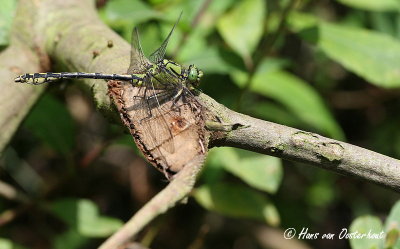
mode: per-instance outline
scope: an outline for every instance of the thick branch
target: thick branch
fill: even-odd
[[[22,86],[16,86],[13,82],[15,75],[22,72],[21,68],[28,70],[36,71],[39,70],[39,61],[33,52],[29,48],[21,46],[12,46],[10,47],[0,54],[0,84],[3,88],[0,92],[0,155],[2,152],[17,129],[17,128],[30,109],[36,101],[39,96],[43,91],[43,87],[32,89]]]
[[[67,1],[59,0],[43,1],[21,0],[18,5],[11,36],[11,46],[0,54],[0,82],[4,89],[0,93],[0,153],[8,143],[19,125],[46,86],[32,86],[14,83],[14,78],[18,75],[24,73],[42,72],[51,70],[49,56],[57,67],[62,67],[67,71],[104,72],[125,73],[129,63],[130,45],[99,20],[92,1],[71,0]],[[111,107],[110,99],[106,95],[107,89],[106,82],[85,79],[84,84],[91,89],[98,108],[102,110],[105,115],[115,116],[115,112]]]
[[[353,176],[364,179],[394,190],[400,193],[400,160],[395,159],[357,146],[324,137],[314,133],[307,132],[281,125],[257,119],[235,112],[221,105],[214,100],[204,95],[202,98],[204,103],[227,124],[233,125],[233,130],[228,132],[214,132],[214,140],[209,142],[215,146],[230,146],[245,149],[286,159],[314,165],[322,168],[340,173],[344,175]]]

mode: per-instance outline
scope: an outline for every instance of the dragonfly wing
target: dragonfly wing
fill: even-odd
[[[163,150],[172,154],[175,150],[172,132],[164,116],[164,115],[168,115],[169,108],[165,106],[170,104],[170,101],[175,94],[173,89],[169,90],[165,89],[157,89],[151,86],[150,81],[143,83],[146,85],[139,88],[131,107],[128,107],[127,111],[134,111],[138,129],[145,131],[145,138],[148,142],[150,151],[157,151],[163,158]]]
[[[130,65],[128,69],[128,74],[143,73],[145,73],[147,69],[151,64],[147,58],[144,55],[140,42],[139,37],[139,33],[137,28],[134,28],[133,33],[132,31],[131,46],[131,50]]]
[[[152,63],[157,63],[164,59],[165,54],[167,45],[168,45],[169,40],[176,26],[180,20],[180,19],[182,15],[182,11],[178,19],[174,25],[172,29],[169,34],[163,42],[161,46],[155,51],[151,54],[149,58]]]

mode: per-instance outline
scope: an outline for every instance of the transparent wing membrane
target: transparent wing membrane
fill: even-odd
[[[147,69],[151,64],[147,58],[144,55],[140,42],[139,37],[139,33],[137,28],[134,28],[131,39],[131,50],[130,65],[127,72],[129,74],[141,73],[145,73]]]
[[[149,56],[149,60],[153,63],[157,63],[164,59],[165,54],[167,45],[168,45],[169,40],[176,26],[179,22],[182,15],[182,12],[181,12],[179,17],[172,29],[166,38],[163,42],[161,46]]]

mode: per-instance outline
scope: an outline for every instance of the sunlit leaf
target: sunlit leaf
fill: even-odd
[[[15,11],[17,1],[15,0],[7,0],[5,1],[1,1],[0,4],[0,48],[9,44],[9,34],[12,23],[13,18]]]
[[[252,152],[248,152],[228,147],[222,147],[220,148],[214,148],[210,153],[209,158],[207,161],[207,170],[210,168],[223,168],[228,172],[236,176],[254,188],[271,193],[275,193],[280,184],[283,174],[280,159],[263,155],[260,155]]]
[[[400,248],[400,230],[395,228],[393,228],[389,230],[386,230],[386,236],[384,246],[384,248],[389,248],[387,249],[394,248]]]
[[[315,27],[318,23],[318,20],[316,16],[308,14],[303,12],[294,11],[292,12],[291,12],[287,19],[287,23],[289,28],[294,32],[298,32],[304,29],[311,28]]]
[[[19,245],[18,245],[10,240],[4,238],[0,238],[0,249],[25,249],[25,247],[23,247]]]
[[[185,64],[194,64],[199,68],[205,72],[209,74],[216,73],[228,73],[232,68],[232,66],[226,61],[222,58],[219,52],[217,47],[211,47],[201,51],[203,52],[201,53],[197,53],[192,56],[185,59],[188,62]]]
[[[376,85],[389,88],[400,86],[400,70],[398,65],[400,65],[400,42],[387,35],[380,33],[352,27],[322,22],[316,27],[301,31],[301,36],[307,40],[313,42],[332,59],[343,65],[347,69],[355,73]]]
[[[202,180],[208,184],[212,184],[219,181],[227,174],[225,170],[223,165],[224,161],[232,164],[237,165],[239,161],[237,151],[232,148],[228,147],[219,147],[217,148],[212,148],[209,153],[207,157],[205,170],[203,172],[201,176]]]
[[[235,0],[226,0],[222,1],[211,1],[211,2],[207,10],[208,11],[212,13],[214,15],[220,15],[226,12],[226,10],[232,6],[235,2],[238,2]]]
[[[241,159],[239,163],[234,164],[230,163],[223,163],[225,169],[240,178],[248,184],[253,187],[270,193],[275,193],[279,186],[282,179],[283,173],[281,164],[281,160],[279,158],[262,155],[254,155],[245,159]]]
[[[391,209],[390,213],[385,222],[385,230],[388,234],[386,242],[388,246],[390,245],[394,248],[400,248],[400,201],[397,201],[395,205]],[[390,238],[389,235],[389,231],[390,233]]]
[[[339,2],[348,6],[361,9],[373,11],[399,11],[400,9],[400,2],[397,0],[336,0]]]
[[[195,190],[194,195],[195,199],[204,207],[210,210],[212,210],[228,216],[243,218],[251,218],[263,221],[272,226],[277,226],[280,222],[280,218],[277,210],[273,204],[263,195],[249,188],[243,187],[238,185],[222,183],[211,185],[203,185]]]
[[[83,199],[63,199],[55,202],[51,205],[51,209],[57,216],[76,230],[80,234],[87,237],[105,237],[111,234],[121,227],[122,223],[120,220],[113,218],[100,215],[97,207],[94,203],[89,200]]]
[[[210,152],[210,159],[206,159],[208,164],[219,165],[229,164],[233,165],[230,167],[234,167],[241,162],[239,156],[234,148],[228,147],[221,147],[219,148],[213,148]]]
[[[115,0],[111,1],[107,1],[106,5],[103,9],[103,14],[105,18],[109,21],[114,22],[123,22],[133,24],[137,24],[153,18],[161,18],[162,15],[141,1],[123,0]]]
[[[290,29],[295,32],[299,32],[300,36],[306,40],[317,45],[327,56],[339,63],[344,67],[369,81],[373,84],[383,87],[391,88],[400,86],[400,70],[398,66],[400,63],[400,41],[397,40],[386,34],[359,28],[319,21],[312,15],[304,13],[294,12],[289,17],[288,22]]]
[[[230,58],[226,58],[220,49],[215,45],[208,45],[205,38],[204,34],[202,30],[197,29],[190,34],[183,47],[180,48],[178,56],[176,59],[186,65],[194,64],[208,74],[215,73],[226,73],[230,72],[233,67],[230,62],[235,61]]]
[[[386,220],[385,227],[386,229],[391,228],[396,228],[400,229],[400,201],[397,201],[395,205],[392,208],[389,215]]]
[[[400,68],[397,66],[400,65],[400,42],[389,36],[371,31],[341,26],[333,24],[324,23],[320,25],[320,38],[317,45],[329,56],[340,63],[349,70],[353,71],[363,77],[375,84],[382,87],[400,87]]]
[[[294,75],[282,70],[278,70],[266,60],[260,66],[255,74],[251,83],[250,89],[255,92],[265,96],[276,100],[287,107],[292,113],[298,117],[304,122],[312,126],[316,129],[334,138],[343,139],[343,133],[323,101],[316,91],[304,81]],[[236,84],[237,84],[243,88],[248,76],[244,73],[236,70],[232,75]]]
[[[30,131],[46,143],[51,146],[51,148],[65,155],[70,153],[74,145],[75,134],[74,123],[70,114],[66,108],[66,106],[62,104],[49,94],[45,94],[37,103],[27,117],[23,125]]]
[[[221,17],[217,24],[218,31],[220,32],[226,43],[246,60],[248,60],[263,34],[263,24],[265,16],[265,1],[261,0],[242,0],[228,12]]]
[[[354,233],[354,235],[360,234],[361,236],[365,233],[365,236],[361,237],[350,238],[350,244],[352,249],[378,249],[382,243],[383,239],[376,237],[378,238],[371,237],[373,233],[373,235],[380,235],[383,230],[381,221],[378,217],[370,216],[363,216],[358,218],[353,221],[348,232],[346,233]],[[371,234],[370,238],[366,235]],[[343,234],[344,236],[344,231]]]

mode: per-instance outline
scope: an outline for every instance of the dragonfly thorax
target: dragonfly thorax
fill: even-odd
[[[173,61],[165,59],[163,59],[163,61],[159,63],[157,67],[159,72],[169,72],[167,73],[175,79],[170,79],[171,83],[176,83],[178,82],[186,87],[190,89],[195,88],[200,84],[200,80],[203,75],[203,72],[195,66],[193,65],[188,66],[190,67],[185,67],[176,63]],[[158,70],[155,67],[154,70]]]

